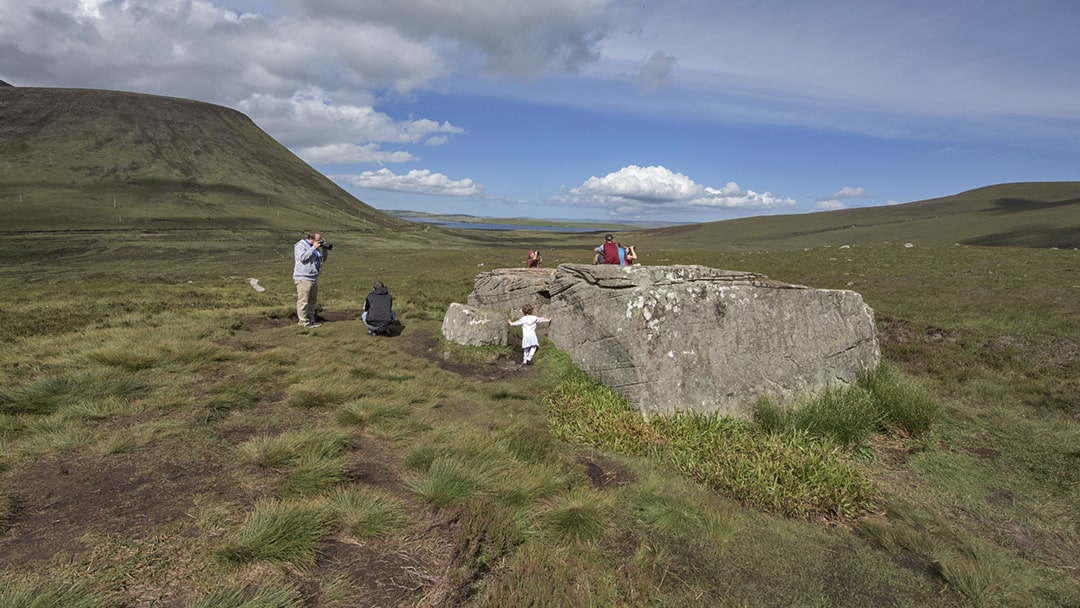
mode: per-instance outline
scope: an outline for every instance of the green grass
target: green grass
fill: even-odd
[[[794,430],[804,432],[813,437],[832,441],[850,449],[866,448],[869,439],[878,432],[898,434],[907,437],[927,436],[941,412],[941,406],[914,380],[904,377],[886,361],[875,369],[862,373],[856,386],[844,388],[830,388],[817,397],[796,404],[791,408],[782,408],[763,398],[754,409],[754,420],[758,427],[765,432],[774,433]]]
[[[326,311],[359,310],[370,282],[384,279],[401,302],[404,333],[396,339],[372,341],[347,320],[300,332],[287,321],[293,304],[286,237],[210,232],[193,237],[169,233],[132,244],[121,262],[107,256],[126,235],[72,236],[75,243],[38,242],[45,256],[28,261],[32,281],[8,282],[0,301],[21,323],[0,322],[0,488],[0,541],[8,552],[24,534],[39,491],[78,500],[86,521],[67,516],[44,529],[94,544],[10,565],[0,575],[0,590],[53,598],[49,578],[76,586],[92,605],[124,605],[166,598],[178,605],[296,605],[331,607],[369,596],[391,571],[404,586],[382,603],[462,605],[850,606],[1077,605],[1075,555],[1080,552],[1076,351],[1080,327],[1074,313],[1075,252],[876,244],[788,251],[692,250],[639,240],[647,263],[686,262],[755,272],[813,287],[856,289],[876,311],[885,364],[830,401],[749,421],[687,415],[645,419],[545,344],[537,367],[491,379],[484,373],[458,375],[453,369],[498,370],[514,349],[464,349],[437,340],[442,313],[451,301],[465,302],[476,273],[519,249],[543,246],[546,262],[587,261],[586,237],[518,234],[423,243],[393,234],[334,234],[335,254],[319,286]],[[57,476],[61,495],[46,475],[84,461],[122,475],[86,488],[83,475]],[[11,259],[24,243],[0,236],[0,258]],[[254,292],[246,278],[257,277],[267,292]]]
[[[561,356],[563,381],[546,396],[554,436],[629,455],[640,455],[671,464],[683,474],[757,508],[785,515],[812,518],[851,518],[870,508],[876,496],[869,478],[838,445],[851,435],[851,428],[858,429],[859,443],[878,426],[878,417],[873,414],[868,391],[859,388],[848,391],[842,400],[830,393],[792,414],[793,421],[780,428],[757,428],[739,420],[711,415],[681,414],[647,420],[602,385],[586,378],[581,372],[569,366]]]
[[[10,586],[0,586],[0,608],[54,608],[60,606],[67,608],[97,608],[113,604],[108,595],[89,591],[79,582],[58,581],[42,582],[17,583]]]
[[[304,605],[299,591],[286,585],[275,585],[267,584],[255,587],[247,586],[231,586],[215,590],[188,603],[186,608],[298,608]]]
[[[14,390],[0,391],[0,412],[15,415],[21,414],[46,415],[65,407],[85,401],[114,397],[121,399],[131,399],[139,397],[146,390],[144,385],[125,374],[106,371],[75,371],[47,376]]]
[[[406,505],[400,500],[383,492],[366,488],[354,488],[339,486],[329,496],[330,503],[338,514],[339,519],[343,520],[349,533],[359,539],[376,538],[399,531],[408,523],[409,515]]]
[[[244,563],[259,561],[284,562],[300,568],[310,568],[315,564],[319,542],[330,530],[334,520],[331,513],[326,509],[312,504],[290,501],[269,501],[256,504],[239,529],[216,552],[225,562]]]
[[[610,525],[610,506],[603,495],[587,489],[581,488],[566,494],[555,496],[546,504],[542,506],[537,516],[544,535],[556,543],[587,542],[604,537]]]

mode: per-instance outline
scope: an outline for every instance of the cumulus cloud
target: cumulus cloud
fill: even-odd
[[[464,130],[449,123],[423,119],[399,121],[366,105],[335,104],[325,92],[317,88],[309,87],[296,92],[288,99],[265,95],[253,95],[239,104],[241,110],[263,117],[264,127],[284,136],[295,145],[303,147],[343,141],[394,143],[417,143],[437,134],[462,134]]]
[[[672,84],[673,78],[671,72],[677,61],[676,57],[667,55],[660,51],[656,51],[643,65],[639,75],[639,87],[642,93],[647,95]]]
[[[620,212],[647,212],[659,210],[700,211],[723,209],[770,209],[796,205],[795,199],[778,197],[768,192],[760,193],[743,189],[735,181],[718,188],[698,184],[686,175],[672,171],[662,166],[642,167],[631,165],[602,177],[591,176],[581,186],[570,190],[568,200],[612,208]]]
[[[255,94],[238,104],[240,110],[254,117],[263,128],[291,147],[307,162],[317,164],[373,163],[404,162],[416,160],[415,155],[403,150],[384,151],[379,144],[410,144],[421,143],[432,145],[446,142],[450,136],[464,133],[464,130],[449,123],[423,119],[400,121],[367,105],[335,104],[326,92],[309,86],[287,98]]]
[[[413,170],[403,175],[396,174],[388,169],[383,168],[375,171],[367,171],[357,175],[337,175],[332,178],[338,181],[362,188],[417,194],[459,197],[483,197],[485,187],[469,178],[454,180],[445,175],[427,170]]]

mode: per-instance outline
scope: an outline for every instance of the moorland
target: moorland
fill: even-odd
[[[524,263],[524,251],[540,247],[547,265],[587,261],[597,235],[540,231],[446,230],[389,217],[335,188],[236,112],[192,102],[106,92],[3,89],[0,93],[0,199],[7,219],[1,234],[0,353],[0,606],[1080,606],[1080,354],[1079,277],[1080,183],[1004,184],[910,205],[623,232],[648,264],[696,264],[754,272],[813,287],[857,290],[875,311],[885,366],[836,404],[882,401],[881,377],[893,401],[926,405],[923,426],[874,416],[868,431],[847,440],[807,425],[692,418],[644,421],[604,387],[581,375],[550,343],[543,343],[536,367],[520,367],[514,347],[464,348],[440,339],[445,307],[465,300],[477,272]],[[320,283],[322,328],[296,328],[290,252],[301,228],[321,227],[335,246]],[[383,280],[393,292],[403,327],[393,338],[367,336],[357,316],[372,281]],[[855,482],[860,500],[835,510],[815,506]]]

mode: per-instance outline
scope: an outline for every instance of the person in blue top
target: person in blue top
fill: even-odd
[[[293,278],[297,291],[297,309],[298,323],[301,327],[314,328],[321,326],[316,320],[316,307],[318,291],[317,281],[321,271],[322,265],[327,258],[329,249],[324,243],[320,232],[309,232],[294,245],[294,263]]]

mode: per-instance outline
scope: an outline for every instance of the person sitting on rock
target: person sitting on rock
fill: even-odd
[[[542,257],[539,250],[530,250],[528,253],[528,258],[526,264],[527,268],[538,268],[542,262]]]
[[[390,335],[390,327],[395,320],[395,314],[393,310],[393,298],[384,284],[380,281],[376,281],[366,298],[364,308],[361,318],[367,327],[369,335]]]
[[[604,236],[605,240],[603,244],[594,249],[595,254],[593,264],[607,264],[620,265],[619,246],[614,240],[613,234],[609,233]]]

